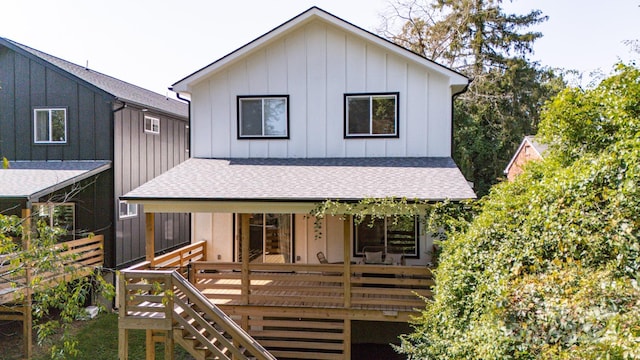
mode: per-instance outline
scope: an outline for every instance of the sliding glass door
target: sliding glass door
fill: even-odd
[[[241,263],[243,256],[243,249],[248,249],[248,253],[249,261],[255,263],[291,263],[292,255],[292,214],[258,214],[237,214],[236,223],[236,247],[237,261]],[[248,243],[248,247],[243,245],[244,241]]]

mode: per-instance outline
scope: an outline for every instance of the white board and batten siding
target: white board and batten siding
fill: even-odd
[[[293,31],[287,32],[229,63],[191,86],[192,114],[192,156],[204,158],[261,158],[384,157],[445,157],[451,155],[451,104],[452,90],[447,76],[386,48],[323,21],[313,20]],[[344,93],[376,93],[399,92],[399,138],[344,139]],[[289,95],[289,139],[253,140],[237,138],[237,95]]]

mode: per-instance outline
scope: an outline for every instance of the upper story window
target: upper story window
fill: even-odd
[[[144,116],[144,131],[148,133],[157,134],[161,133],[160,132],[160,120],[157,118],[152,117],[148,116]]]
[[[275,139],[284,139],[288,138],[289,123],[288,112],[288,95],[272,95],[268,96],[238,96],[238,139],[258,139],[262,138]]]
[[[47,144],[66,143],[67,141],[66,116],[66,108],[39,108],[34,110],[34,142]]]
[[[399,93],[345,94],[344,100],[345,122],[345,138],[358,137],[398,137],[398,101]]]
[[[137,204],[131,204],[121,200],[119,200],[119,218],[122,219],[136,217],[138,213],[138,209]]]

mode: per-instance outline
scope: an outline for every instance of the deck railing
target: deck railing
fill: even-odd
[[[210,302],[176,271],[144,270],[122,270],[119,277],[121,291],[120,295],[119,322],[120,334],[119,359],[127,359],[128,355],[126,330],[133,329],[176,331],[172,337],[195,356],[204,358],[235,359],[255,359],[272,360],[276,359],[230,318]]]
[[[102,235],[98,235],[57,244],[53,247],[60,251],[56,256],[60,260],[55,260],[51,267],[53,270],[38,272],[38,268],[34,267],[29,272],[31,278],[37,277],[39,288],[63,279],[68,280],[74,278],[85,276],[94,271],[96,267],[102,266],[104,259],[104,253],[103,248],[104,240]],[[27,264],[20,262],[22,252],[4,255],[0,263],[0,304],[15,301],[20,297],[21,292],[27,288]],[[17,260],[20,265],[10,264],[11,260]]]
[[[430,269],[420,266],[360,265],[351,265],[348,277],[344,276],[344,266],[339,264],[315,264],[311,265],[291,264],[250,264],[247,272],[242,272],[242,264],[231,263],[196,262],[192,264],[191,282],[213,302],[220,305],[234,305],[285,306],[385,310],[392,311],[411,311],[416,308],[424,308],[424,300],[420,297],[430,297],[433,281]]]

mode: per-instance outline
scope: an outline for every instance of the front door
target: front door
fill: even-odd
[[[255,263],[291,263],[292,255],[292,214],[259,214],[237,214],[236,228],[237,236],[233,237],[238,240],[236,246],[237,261],[241,263],[243,254],[243,241],[248,242],[248,251],[249,261]]]

